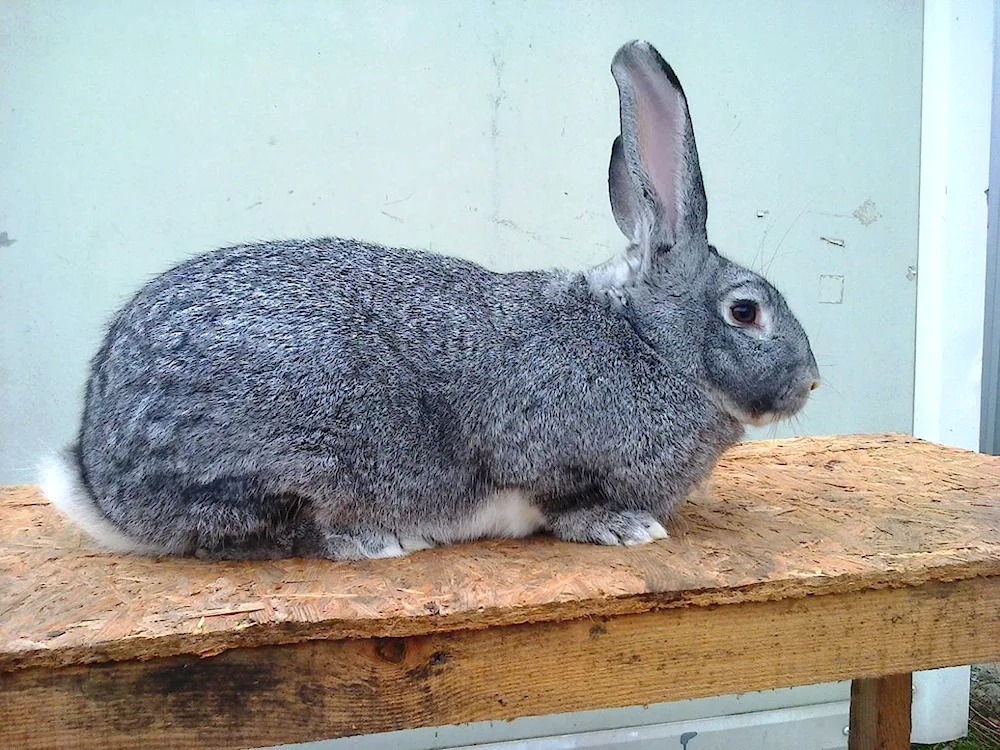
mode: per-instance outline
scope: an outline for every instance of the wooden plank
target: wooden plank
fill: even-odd
[[[416,635],[445,631],[645,612],[660,608],[771,600],[1000,574],[1000,459],[936,446],[899,435],[754,442],[737,446],[722,460],[709,485],[694,493],[671,524],[672,539],[630,549],[560,543],[546,538],[514,542],[488,542],[422,552],[407,558],[349,563],[301,560],[209,564],[196,560],[160,560],[98,553],[30,487],[0,489],[0,670],[211,653],[239,647],[301,642],[312,639]]]
[[[906,673],[875,678],[859,679],[852,682],[850,711],[849,750],[909,750],[911,731],[912,674]]]
[[[183,657],[56,669],[27,669],[0,675],[0,746],[23,748],[223,748],[248,747],[416,727],[623,706],[844,679],[871,677],[1000,657],[1000,578],[980,578],[949,583],[808,597],[795,600],[662,610],[640,614],[461,631],[403,638],[317,641],[288,646],[234,649],[210,658]]]

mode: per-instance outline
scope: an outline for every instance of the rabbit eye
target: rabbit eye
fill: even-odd
[[[759,311],[759,307],[755,302],[748,300],[737,300],[730,305],[730,313],[734,321],[740,324],[747,325],[751,325],[757,322]]]

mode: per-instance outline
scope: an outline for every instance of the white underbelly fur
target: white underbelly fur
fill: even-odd
[[[533,534],[544,527],[545,519],[541,512],[531,504],[527,496],[518,490],[503,490],[490,498],[486,499],[472,516],[459,520],[452,525],[443,525],[424,530],[413,537],[400,539],[402,550],[410,551],[432,547],[431,538],[439,543],[468,541],[483,538],[519,538]]]
[[[450,541],[462,541],[486,537],[520,538],[529,535],[544,527],[545,519],[541,512],[531,504],[525,494],[517,490],[504,490],[486,501],[473,516],[457,524],[450,529]]]

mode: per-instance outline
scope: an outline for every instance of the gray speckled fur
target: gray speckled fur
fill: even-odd
[[[405,537],[449,541],[449,528],[473,515],[502,490],[516,490],[541,512],[547,528],[565,539],[609,543],[649,540],[641,529],[668,513],[712,467],[720,453],[742,436],[739,413],[794,413],[802,404],[816,369],[805,335],[772,286],[713,251],[702,232],[672,228],[670,245],[658,244],[655,219],[629,253],[645,270],[578,272],[493,273],[465,260],[337,238],[247,244],[193,258],[147,284],[117,315],[93,364],[78,443],[70,457],[89,498],[116,529],[153,551],[219,557],[313,555],[341,558],[375,556]],[[718,306],[733,285],[751,289],[773,321],[767,336],[752,336],[726,323]],[[692,135],[685,136],[698,180],[691,190],[702,190]],[[648,65],[650,47],[633,47],[634,52]]]

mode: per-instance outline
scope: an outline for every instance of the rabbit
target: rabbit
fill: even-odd
[[[590,270],[495,273],[464,259],[337,238],[266,242],[225,248],[189,259],[148,283],[116,315],[91,365],[78,441],[46,466],[41,484],[45,495],[107,550],[153,555],[192,555],[208,559],[315,557],[343,560],[392,557],[435,546],[482,538],[520,538],[543,531],[570,542],[633,546],[664,538],[667,515],[711,471],[721,453],[743,437],[745,426],[766,424],[798,413],[820,381],[807,335],[778,291],[762,277],[720,255],[706,237],[707,203],[687,101],[675,72],[647,42],[631,41],[617,50],[610,68],[619,92],[621,133],[613,141],[608,172],[611,212],[630,244],[620,257]]]

